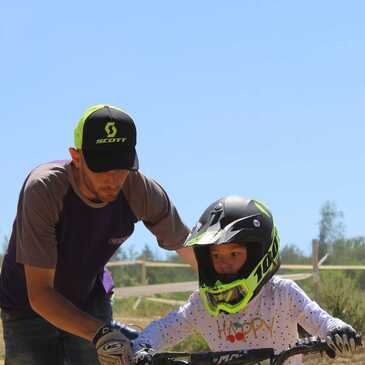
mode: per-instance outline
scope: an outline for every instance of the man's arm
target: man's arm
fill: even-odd
[[[189,233],[189,228],[183,223],[177,210],[165,191],[157,182],[144,176],[141,172],[130,172],[126,181],[123,187],[123,191],[132,210],[138,219],[143,221],[145,225],[156,237],[160,247],[170,250],[175,250],[183,258],[185,262],[190,264],[195,272],[197,267],[193,252],[191,248],[183,248],[182,245]]]
[[[29,265],[24,265],[28,296],[31,307],[37,313],[55,326],[63,330],[83,338],[87,340],[92,341],[97,331],[104,323],[81,311],[54,289],[54,281],[55,269],[41,268]]]
[[[53,286],[55,270],[36,267],[24,264],[27,287],[28,297],[33,310],[55,326],[63,330],[93,342],[95,345],[98,358],[100,365],[107,365],[111,364],[120,365],[133,365],[133,355],[130,342],[121,332],[119,328],[115,328],[96,319],[81,311],[55,290]]]
[[[194,272],[197,272],[197,264],[193,250],[191,247],[182,247],[184,248],[177,249],[176,252],[181,256],[185,263],[190,264]]]

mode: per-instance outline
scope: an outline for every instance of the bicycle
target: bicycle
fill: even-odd
[[[272,348],[266,348],[251,350],[223,351],[221,352],[167,352],[155,353],[150,356],[148,360],[144,359],[143,364],[154,365],[283,365],[286,360],[293,356],[301,354],[318,353],[323,353],[330,348],[325,341],[315,337],[301,339],[296,345],[276,355]],[[357,347],[362,346],[361,336],[357,336],[355,342]]]

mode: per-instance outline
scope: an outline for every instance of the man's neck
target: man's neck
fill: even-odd
[[[82,177],[79,169],[72,164],[71,163],[72,170],[72,174],[76,185],[80,193],[84,198],[93,202],[96,202],[98,203],[101,202],[97,200],[95,196],[86,186]]]

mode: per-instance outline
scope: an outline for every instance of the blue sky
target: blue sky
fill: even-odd
[[[54,2],[17,0],[0,4],[1,134],[0,237],[10,233],[20,187],[29,170],[40,163],[68,157],[67,147],[73,145],[73,127],[87,106],[99,103],[109,103],[123,108],[134,117],[138,130],[138,149],[141,171],[162,183],[188,225],[193,225],[206,206],[223,195],[236,194],[258,198],[271,206],[284,244],[294,243],[306,253],[310,253],[310,241],[318,235],[319,208],[327,200],[335,201],[344,214],[347,236],[365,235],[363,215],[365,176],[364,138],[365,74],[365,3],[361,1],[226,1],[178,1],[128,2],[122,1]],[[126,247],[139,248],[154,240],[141,223]]]

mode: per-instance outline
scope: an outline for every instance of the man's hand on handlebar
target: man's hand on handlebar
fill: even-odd
[[[98,357],[99,361],[101,365],[133,365],[133,354],[130,342],[130,340],[121,332],[119,327],[107,324],[105,324],[98,330],[93,340],[94,345],[95,344]]]
[[[354,352],[356,348],[356,344],[355,340],[358,335],[356,331],[350,326],[346,325],[347,326],[338,327],[328,333],[326,339],[327,344],[329,348],[325,353],[331,358],[335,358],[338,353],[344,354],[345,353],[350,353]]]

